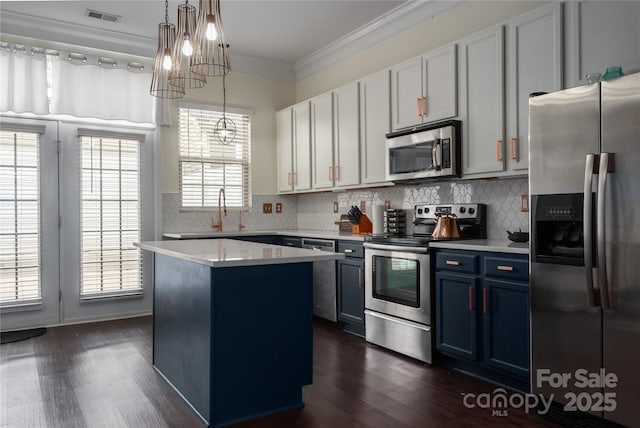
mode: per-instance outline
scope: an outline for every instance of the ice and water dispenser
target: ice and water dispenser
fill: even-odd
[[[532,245],[532,256],[533,262],[565,265],[584,266],[584,218],[583,207],[584,197],[582,193],[572,194],[532,195],[532,234],[533,238]]]

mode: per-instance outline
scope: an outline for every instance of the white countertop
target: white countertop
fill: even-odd
[[[147,241],[133,244],[142,249],[151,251],[210,266],[215,268],[275,264],[298,263],[305,262],[328,261],[343,259],[344,255],[340,253],[326,252],[275,245],[264,244],[228,239],[195,239],[187,240]]]
[[[363,242],[366,235],[356,235],[344,232],[320,230],[265,230],[261,231],[228,231],[218,232],[214,231],[206,232],[164,232],[162,236],[166,238],[179,239],[220,238],[234,236],[250,236],[273,235],[304,237],[324,239],[343,240],[350,240]]]
[[[529,242],[518,243],[507,240],[490,240],[486,239],[482,240],[478,239],[478,240],[443,241],[431,241],[428,245],[432,248],[443,248],[465,250],[508,253],[517,254],[529,254]]]

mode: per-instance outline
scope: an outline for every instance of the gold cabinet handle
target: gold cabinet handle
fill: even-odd
[[[290,171],[288,174],[288,185],[292,185],[292,174]]]
[[[504,160],[502,158],[502,140],[498,139],[497,141],[496,139],[496,160],[500,162],[500,161]]]
[[[422,112],[421,116],[425,116],[426,114],[426,97],[423,96],[422,99]]]
[[[345,249],[344,252],[347,253],[353,253],[353,249]]]
[[[294,186],[297,185],[297,172],[294,172],[293,175],[293,184]]]
[[[500,271],[512,271],[515,269],[511,266],[498,265],[497,268]]]
[[[472,311],[473,309],[473,293],[472,286],[469,286],[468,289],[468,297],[469,311]]]
[[[421,99],[419,96],[417,99],[416,109],[416,113],[418,117],[421,117]]]
[[[333,181],[333,167],[331,166],[329,166],[328,173],[328,179],[331,181]]]
[[[362,268],[358,268],[358,284],[359,288],[362,288]]]
[[[510,156],[511,160],[517,160],[516,145],[517,139],[514,137],[513,136],[510,140]]]
[[[334,167],[334,176],[336,181],[340,181],[339,168],[339,166],[337,165],[335,166]]]
[[[447,265],[458,266],[460,265],[460,262],[456,261],[448,260],[446,262]]]
[[[483,314],[486,314],[487,312],[487,289],[485,288],[483,288]]]

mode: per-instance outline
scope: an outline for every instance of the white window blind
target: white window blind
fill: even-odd
[[[251,153],[250,130],[250,116],[246,114],[232,113],[227,112],[225,116],[236,124],[236,138],[231,144],[224,145],[217,141],[214,135],[214,127],[222,115],[222,111],[207,110],[185,107],[179,107],[180,187],[181,209],[210,209],[217,206],[218,195],[221,188],[225,188],[226,203],[228,207],[243,208],[251,208],[250,187]]]
[[[81,136],[81,165],[81,216],[82,244],[81,259],[81,296],[86,297],[98,297],[142,291],[142,271],[140,250],[133,246],[133,242],[139,241],[141,228],[140,203],[140,156],[139,149],[140,141],[98,136]]]
[[[40,266],[41,262],[40,254],[39,175],[39,134],[34,132],[17,132],[2,129],[0,133],[0,305],[11,305],[41,300]]]

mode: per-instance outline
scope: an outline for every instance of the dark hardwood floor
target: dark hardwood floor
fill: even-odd
[[[50,328],[45,335],[20,342],[0,346],[0,427],[39,427],[136,427],[202,427],[201,423],[182,400],[153,369],[151,363],[152,327],[150,317]],[[314,336],[314,384],[304,388],[305,408],[260,418],[236,426],[241,427],[444,427],[548,427],[553,425],[538,416],[511,409],[505,417],[492,416],[490,409],[466,408],[462,401],[462,393],[491,393],[496,386],[443,368],[423,364],[417,361],[368,344],[325,323],[316,321]]]

